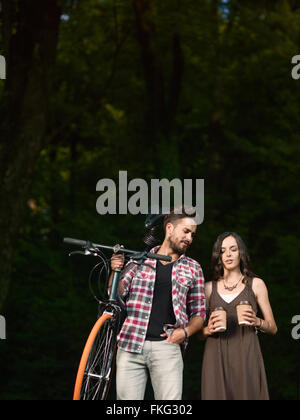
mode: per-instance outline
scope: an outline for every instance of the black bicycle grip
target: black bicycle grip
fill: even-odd
[[[88,241],[81,240],[70,238],[65,238],[64,237],[63,242],[66,243],[74,245],[82,246],[86,246],[87,242]]]
[[[151,259],[162,260],[167,262],[171,262],[172,261],[172,257],[159,254],[152,253],[148,253],[146,254],[147,258]]]

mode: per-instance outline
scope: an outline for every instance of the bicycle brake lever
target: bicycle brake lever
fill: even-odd
[[[92,252],[88,249],[85,249],[85,251],[74,251],[70,253],[69,252],[69,256],[71,256],[77,254],[84,255],[84,256],[88,255],[92,255],[97,256],[97,253],[96,252]]]
[[[141,261],[144,259],[146,259],[146,257],[147,251],[142,251],[144,252],[135,253],[131,258],[136,260]]]
[[[84,255],[91,255],[98,256],[97,251],[98,251],[97,248],[95,248],[93,247],[91,242],[87,240],[86,245],[84,248],[85,252],[84,250]]]
[[[81,251],[73,251],[68,254],[70,256],[77,254],[86,255],[85,252]]]
[[[130,258],[132,261],[134,263],[138,265],[144,265],[149,267],[153,269],[155,268],[143,261],[148,258],[145,256],[147,255],[147,251],[143,251],[141,252],[136,254]]]

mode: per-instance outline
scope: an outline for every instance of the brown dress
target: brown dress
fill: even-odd
[[[244,326],[239,326],[237,318],[236,306],[240,301],[245,300],[250,302],[255,313],[257,312],[257,302],[252,287],[253,279],[248,279],[245,287],[242,291],[232,302],[228,303],[222,299],[217,290],[217,282],[212,281],[212,292],[209,305],[208,320],[212,310],[217,307],[223,307],[227,312],[227,331],[220,333],[216,333],[207,338],[203,357],[202,376],[202,400],[269,400],[268,388],[263,359],[258,338],[254,327]]]

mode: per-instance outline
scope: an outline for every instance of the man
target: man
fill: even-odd
[[[127,316],[118,337],[117,368],[116,383],[118,400],[143,400],[149,371],[155,399],[160,400],[180,400],[182,396],[183,372],[183,361],[181,347],[186,348],[189,337],[203,328],[205,309],[204,279],[200,264],[194,260],[184,255],[193,240],[197,227],[195,220],[182,209],[181,214],[175,214],[174,210],[164,217],[165,238],[162,245],[154,248],[150,251],[172,257],[172,261],[167,263],[150,259],[145,261],[146,265],[130,267],[121,278],[119,288],[119,293],[126,298]],[[124,256],[120,254],[114,254],[111,261],[112,270],[123,268]]]

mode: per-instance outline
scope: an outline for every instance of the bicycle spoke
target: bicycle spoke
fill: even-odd
[[[85,400],[104,399],[106,395],[108,386],[111,378],[111,366],[113,357],[115,338],[114,327],[110,319],[100,329],[95,339],[92,350],[89,356],[84,375],[82,386],[81,398]]]

